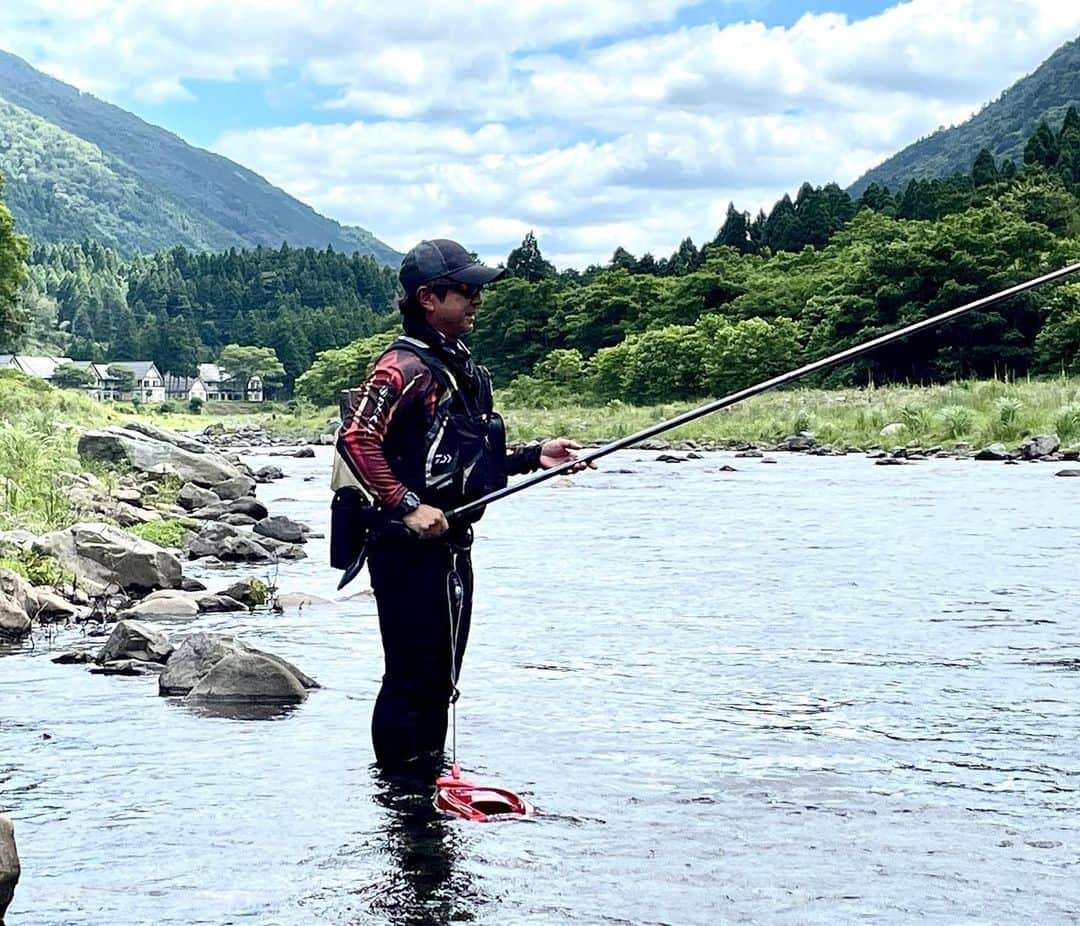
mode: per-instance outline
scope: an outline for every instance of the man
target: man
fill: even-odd
[[[456,684],[470,629],[473,587],[471,519],[449,522],[444,512],[505,485],[507,475],[551,467],[576,459],[577,442],[560,438],[507,453],[501,418],[494,412],[490,375],[473,361],[462,337],[472,329],[484,286],[500,278],[505,271],[484,266],[455,241],[440,239],[421,242],[404,257],[398,276],[405,295],[399,301],[404,333],[379,359],[360,387],[345,394],[338,450],[369,501],[406,525],[408,532],[375,531],[368,542],[368,564],[377,604],[386,667],[373,715],[372,730],[376,759],[383,768],[398,768],[421,756],[436,757],[445,744],[448,705],[456,695]]]

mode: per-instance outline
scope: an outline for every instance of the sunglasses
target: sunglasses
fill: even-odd
[[[475,284],[456,282],[443,282],[430,284],[430,289],[436,294],[439,299],[444,299],[449,290],[457,292],[470,301],[480,295],[483,290],[483,284]]]

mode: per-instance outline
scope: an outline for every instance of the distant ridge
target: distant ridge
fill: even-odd
[[[370,254],[384,264],[396,265],[402,256],[364,228],[345,226],[322,215],[241,165],[183,142],[178,136],[38,71],[18,57],[0,51],[0,170],[6,181],[5,197],[21,230],[42,242],[97,240],[129,255],[179,245],[210,251],[241,247],[292,245]]]
[[[883,185],[894,191],[902,191],[912,179],[929,179],[950,177],[957,173],[969,174],[976,156],[984,146],[989,149],[999,164],[1006,159],[1022,164],[1024,146],[1041,120],[1046,120],[1056,132],[1070,104],[1080,108],[1080,37],[1060,47],[1034,72],[1018,81],[997,99],[961,125],[942,130],[905,148],[859,178],[848,190],[854,196],[858,196],[872,183]]]

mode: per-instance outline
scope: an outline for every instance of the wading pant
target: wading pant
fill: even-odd
[[[372,736],[377,763],[385,769],[398,767],[412,759],[440,752],[444,747],[448,723],[448,709],[467,643],[471,618],[473,585],[470,539],[460,544],[382,535],[370,544],[368,564],[377,605],[384,656],[384,675],[372,718]]]

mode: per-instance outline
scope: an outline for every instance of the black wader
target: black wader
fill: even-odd
[[[373,712],[372,735],[377,763],[385,769],[397,768],[409,760],[439,752],[444,748],[448,722],[448,709],[454,690],[451,671],[451,651],[455,679],[460,670],[467,642],[472,612],[473,578],[471,559],[471,530],[450,532],[457,535],[452,543],[442,539],[426,540],[380,535],[369,543],[368,566],[378,607],[385,666],[382,684]]]

